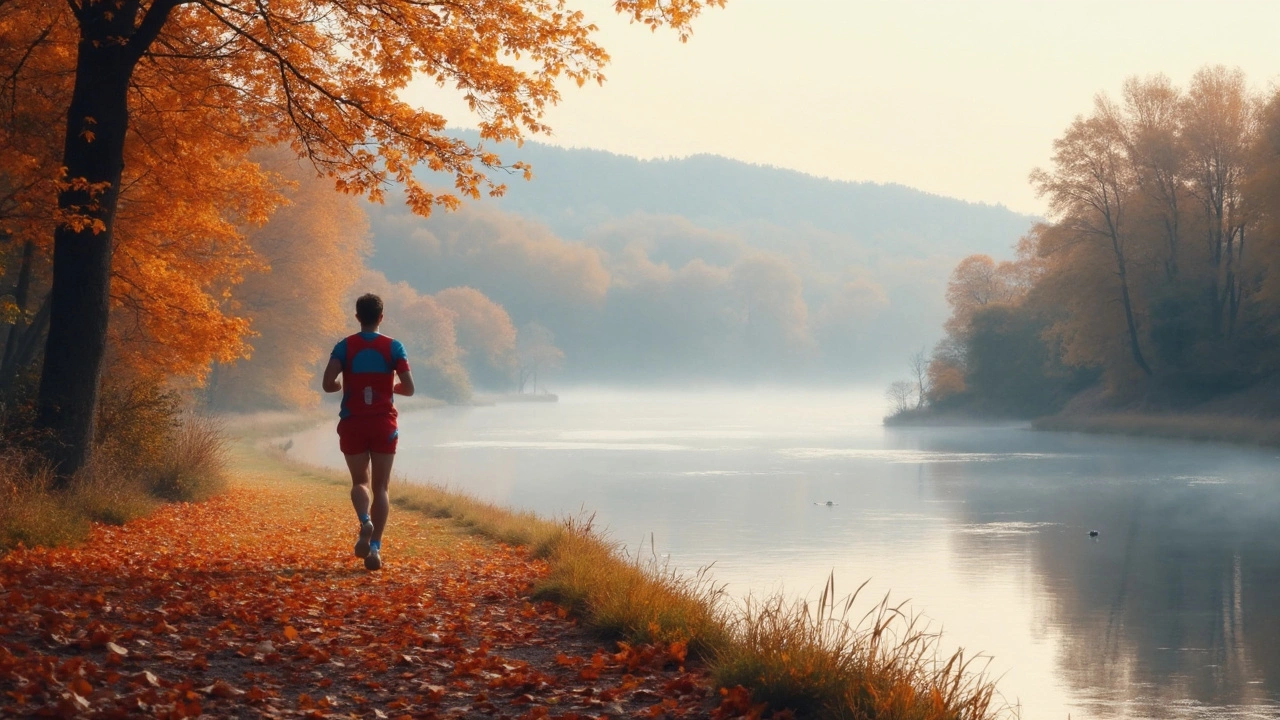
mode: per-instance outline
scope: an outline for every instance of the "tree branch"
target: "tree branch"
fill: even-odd
[[[173,9],[188,0],[154,0],[148,9],[138,27],[126,45],[126,53],[131,62],[137,62],[159,35]]]

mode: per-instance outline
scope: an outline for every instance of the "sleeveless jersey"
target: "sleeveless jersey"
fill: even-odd
[[[397,413],[393,404],[393,389],[397,364],[408,364],[401,357],[398,363],[393,352],[393,338],[376,333],[370,338],[361,332],[347,337],[340,345],[345,345],[345,352],[342,358],[343,397],[341,406],[340,417],[389,415],[394,418]]]

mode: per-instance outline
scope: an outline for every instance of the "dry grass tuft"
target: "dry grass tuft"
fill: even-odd
[[[719,685],[729,687],[740,685],[750,689],[755,700],[776,708],[789,708],[800,715],[828,718],[891,718],[907,720],[981,720],[1002,714],[993,706],[995,686],[982,671],[971,667],[978,658],[966,659],[962,650],[948,657],[939,655],[940,633],[929,632],[918,616],[904,614],[902,605],[892,606],[885,597],[854,623],[851,614],[862,586],[843,601],[835,600],[834,579],[830,578],[816,604],[788,600],[777,594],[762,601],[748,600],[729,625],[730,640],[712,662],[712,673]]]
[[[0,552],[21,544],[28,546],[53,546],[79,543],[87,535],[91,522],[120,524],[149,513],[156,505],[156,501],[148,495],[142,483],[117,474],[104,458],[96,457],[70,480],[64,489],[54,489],[54,474],[48,464],[32,452],[9,448],[0,454]]]
[[[193,502],[203,500],[224,492],[227,486],[228,449],[221,421],[211,417],[197,414],[185,414],[174,429],[155,466],[145,471],[144,477],[152,494],[165,500]]]
[[[564,533],[549,555],[550,573],[534,593],[540,598],[553,599],[572,608],[586,620],[587,625],[605,636],[645,643],[685,643],[692,654],[705,658],[711,657],[726,639],[722,611],[723,588],[712,581],[706,567],[693,575],[680,574],[653,553],[646,557],[639,551],[630,558],[619,545],[607,541],[594,531],[590,517],[567,519],[563,524]]]
[[[67,544],[79,541],[88,532],[88,520],[76,513],[69,512],[60,498],[47,492],[53,480],[53,472],[35,453],[15,448],[0,450],[0,552],[21,544],[30,546]]]

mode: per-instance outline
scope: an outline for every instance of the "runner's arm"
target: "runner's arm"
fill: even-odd
[[[414,384],[410,371],[406,370],[396,371],[400,382],[394,386],[393,393],[411,397],[414,393]]]
[[[342,370],[342,362],[336,358],[330,358],[329,362],[325,369],[322,381],[322,388],[325,392],[330,393],[339,392],[342,388],[341,382],[338,378]]]

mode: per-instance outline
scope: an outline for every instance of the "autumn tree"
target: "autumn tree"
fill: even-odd
[[[1098,97],[1092,116],[1076,118],[1062,137],[1054,141],[1053,171],[1036,169],[1030,177],[1041,196],[1047,197],[1050,210],[1058,219],[1056,223],[1067,231],[1063,249],[1080,245],[1087,249],[1098,249],[1109,257],[1114,272],[1115,290],[1124,319],[1129,348],[1133,362],[1147,376],[1152,372],[1141,346],[1138,311],[1136,307],[1130,271],[1132,237],[1129,219],[1132,210],[1134,187],[1133,176],[1109,99]]]
[[[210,407],[226,410],[311,407],[320,401],[314,382],[337,338],[347,335],[354,320],[349,290],[363,272],[363,256],[367,249],[367,220],[356,199],[340,193],[286,151],[275,149],[256,154],[259,161],[289,183],[284,193],[286,202],[264,226],[247,231],[248,243],[260,261],[232,291],[230,302],[249,323],[248,357],[215,365],[205,390]]]
[[[250,139],[244,117],[215,120],[220,111],[210,104],[190,103],[208,79],[197,76],[162,78],[154,62],[138,67],[131,91],[141,100],[130,116],[120,193],[113,217],[113,248],[107,304],[111,320],[103,354],[113,364],[113,377],[157,378],[177,373],[198,378],[212,358],[231,359],[241,354],[246,321],[227,311],[226,292],[242,272],[256,264],[251,251],[242,241],[240,227],[262,221],[278,199],[269,177],[233,146]],[[28,0],[0,3],[0,66],[7,69],[0,98],[0,186],[5,188],[0,204],[0,265],[8,265],[12,274],[0,286],[5,326],[0,336],[5,348],[0,385],[9,386],[18,374],[37,375],[30,368],[40,355],[53,312],[53,235],[60,220],[76,220],[57,208],[58,189],[68,187],[61,174],[66,106],[71,102],[76,30],[70,7]],[[93,347],[77,344],[72,355],[93,354]],[[190,155],[181,163],[172,162],[176,152]],[[60,355],[49,362],[76,361]]]
[[[976,311],[988,305],[1009,302],[1015,298],[1019,290],[1016,278],[1016,265],[1008,261],[998,263],[988,255],[978,254],[963,258],[953,271],[948,283],[945,297],[952,311],[946,327],[949,332],[962,333]]]
[[[1041,394],[1044,405],[1097,372],[1114,398],[1164,397],[1172,401],[1190,401],[1249,386],[1280,370],[1280,356],[1271,340],[1280,324],[1280,246],[1277,236],[1278,141],[1277,99],[1262,103],[1240,71],[1208,66],[1195,74],[1185,89],[1161,75],[1127,80],[1120,103],[1099,95],[1090,114],[1076,119],[1056,142],[1052,168],[1033,172],[1032,181],[1049,202],[1053,218],[1029,235],[1015,265],[1025,270],[1023,299],[957,314],[949,322],[948,355],[963,361],[965,396],[1009,406]],[[964,288],[989,288],[989,265],[966,259]],[[967,296],[980,299],[983,293],[966,290],[948,298]]]
[[[9,56],[11,71],[27,62],[23,48],[58,47],[64,62],[50,66],[69,81],[69,93],[51,104],[65,111],[58,175],[43,178],[58,187],[57,209],[52,215],[53,260],[48,331],[39,395],[41,420],[59,439],[49,452],[65,476],[83,464],[94,434],[93,417],[107,344],[113,259],[126,157],[131,143],[131,115],[158,107],[170,132],[198,134],[222,146],[202,159],[182,144],[162,148],[167,162],[180,169],[195,161],[225,161],[255,144],[287,142],[344,190],[381,199],[384,184],[393,179],[404,187],[408,203],[419,213],[503,188],[487,180],[484,170],[502,165],[492,152],[445,135],[446,118],[400,101],[398,93],[417,75],[457,88],[480,117],[481,142],[507,140],[546,130],[543,111],[558,100],[557,79],[602,81],[607,54],[592,38],[593,25],[562,2],[519,0],[479,4],[295,0],[267,4],[234,0],[120,0],[110,3],[70,0],[65,8],[30,0],[36,31]],[[670,26],[687,38],[690,22],[706,6],[721,6],[725,0],[616,0],[615,10],[651,27]],[[413,178],[418,165],[454,176],[455,192],[435,193]]]
[[[517,368],[516,345],[517,332],[506,310],[501,306],[474,288],[460,287],[443,290],[433,296],[438,303],[453,313],[453,321],[463,362],[472,378],[491,387],[506,387],[512,380]]]
[[[1182,105],[1181,135],[1186,154],[1186,186],[1202,219],[1203,251],[1208,258],[1207,279],[1212,333],[1217,336],[1230,336],[1234,334],[1242,300],[1248,289],[1243,266],[1248,224],[1242,190],[1256,136],[1257,101],[1249,91],[1242,71],[1217,66],[1202,69],[1193,77]]]

